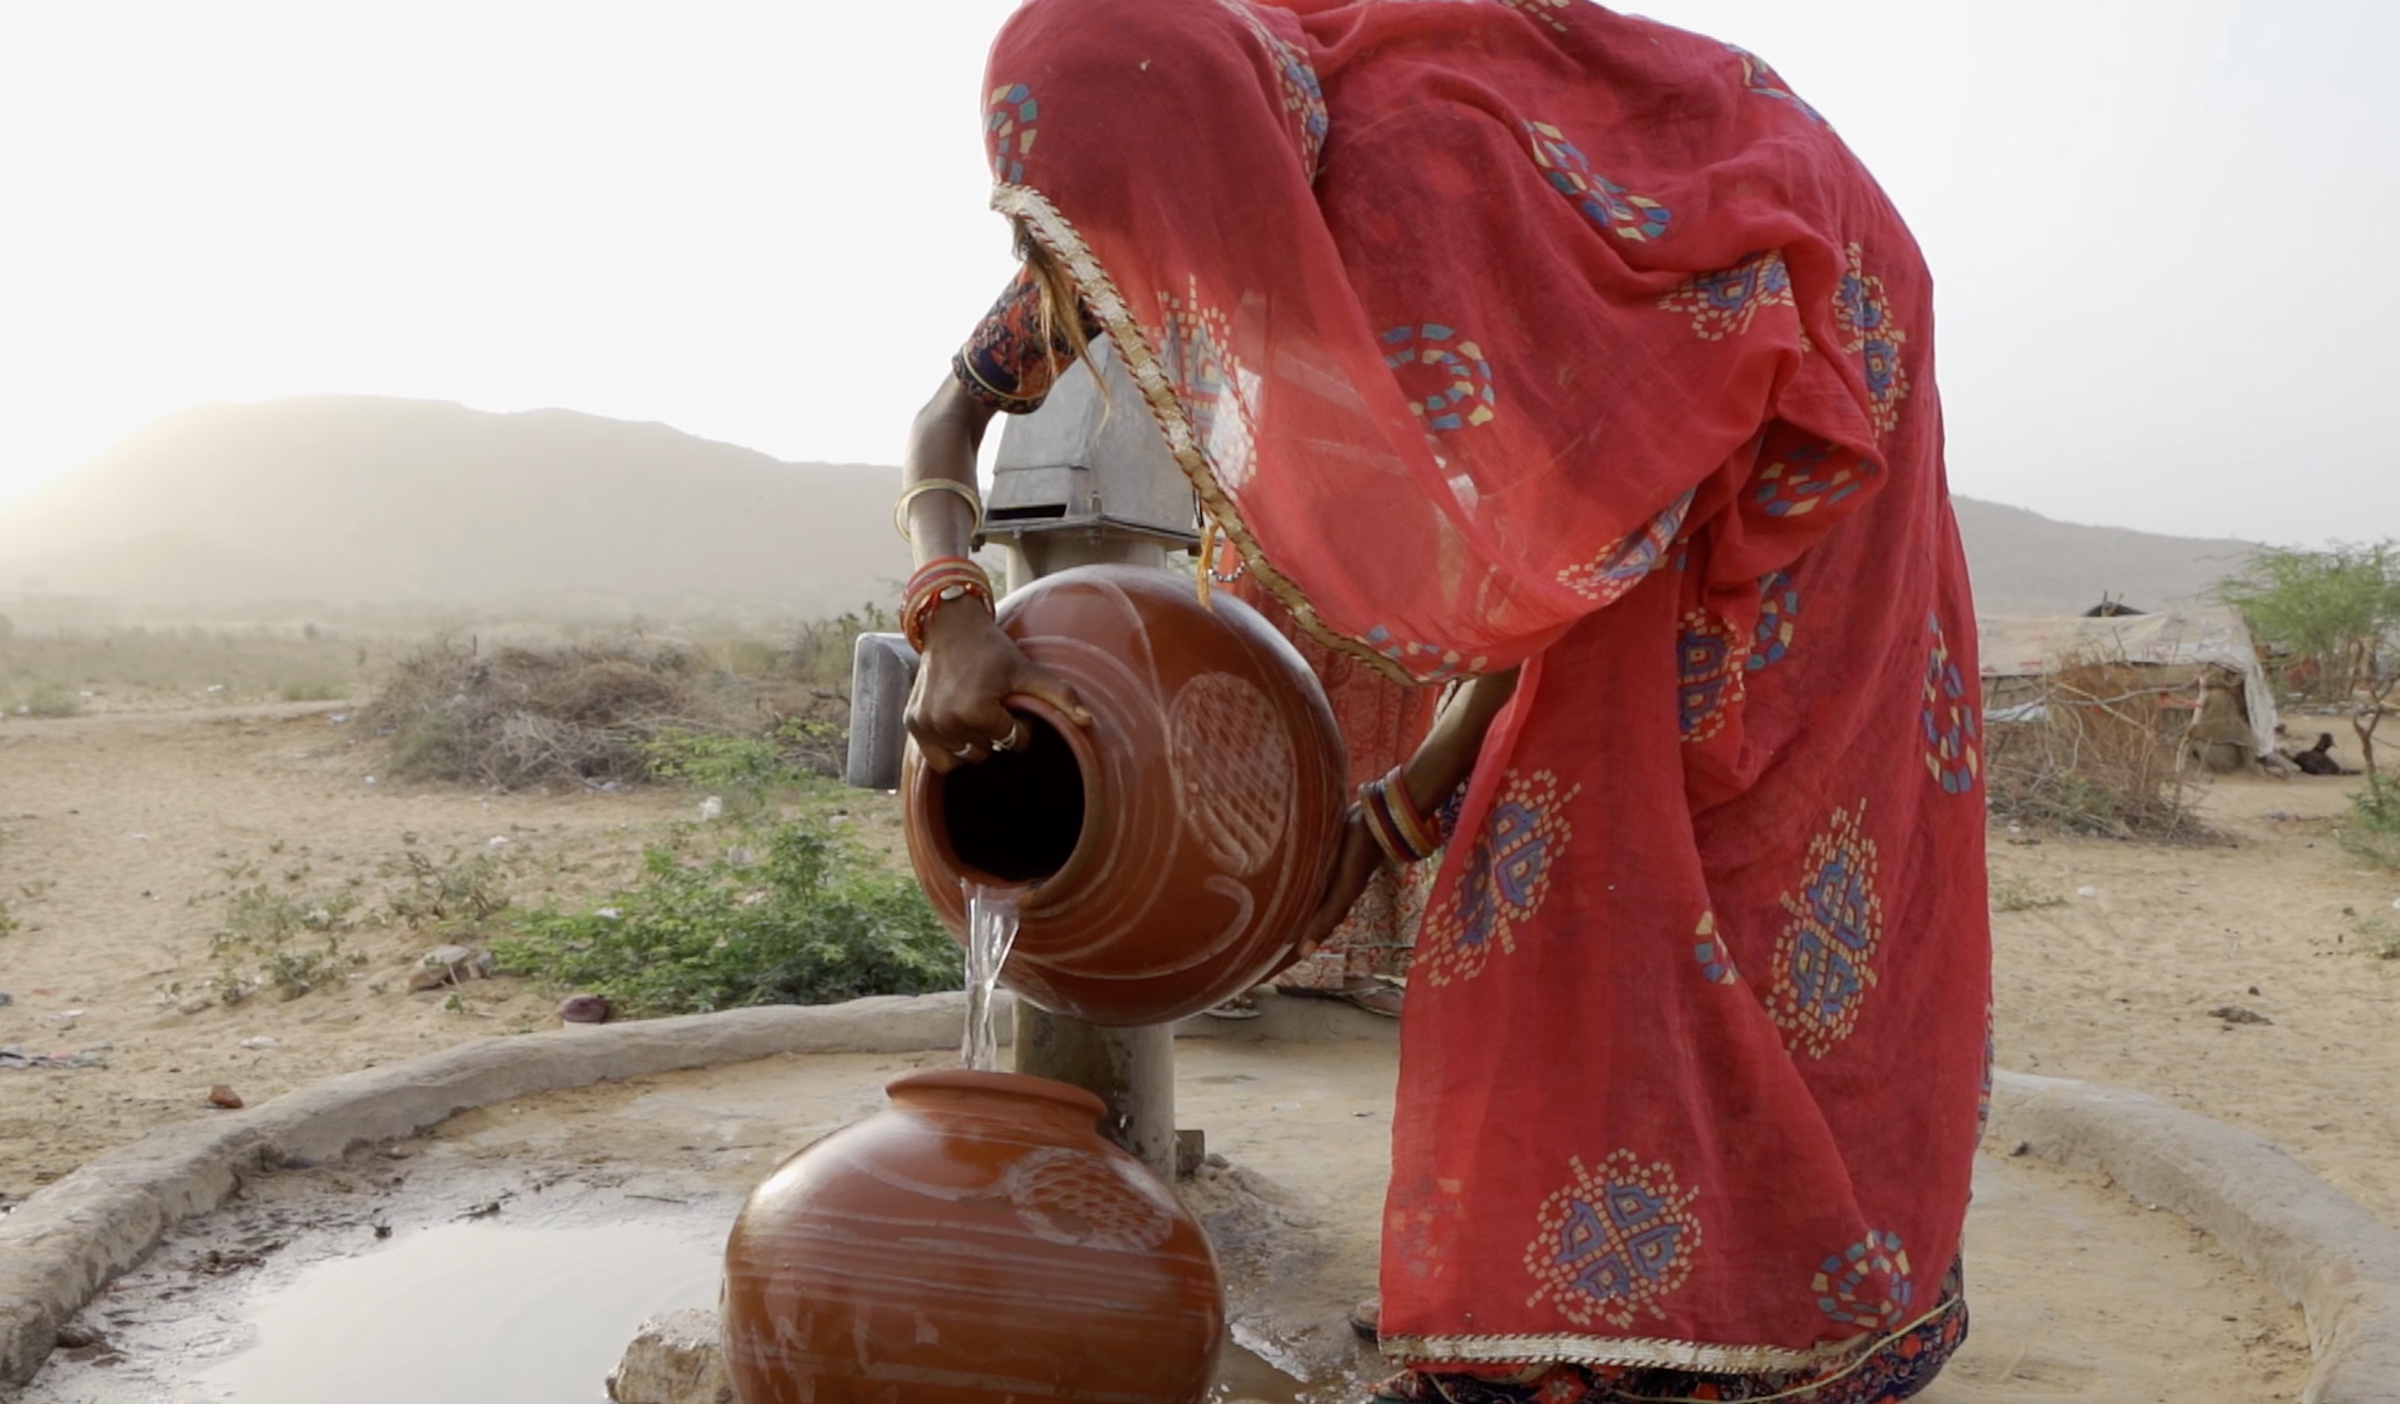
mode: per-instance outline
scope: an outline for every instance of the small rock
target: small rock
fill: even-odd
[[[2030,1155],[2032,1150],[2030,1142],[2026,1141],[2018,1141],[2012,1147],[2009,1153],[2012,1158],[2020,1158]]]
[[[707,1309],[686,1309],[645,1320],[606,1382],[607,1397],[616,1404],[724,1404],[733,1397],[721,1354],[717,1314]]]
[[[4,991],[0,991],[0,1008],[7,1007],[13,1003],[13,997]]]
[[[82,1322],[71,1321],[60,1326],[56,1331],[55,1344],[60,1349],[108,1348],[108,1343],[104,1335],[96,1329]]]
[[[2229,1024],[2246,1024],[2271,1025],[2273,1021],[2266,1016],[2243,1006],[2229,1004],[2210,1010],[2209,1014]]]
[[[271,1036],[260,1035],[241,1040],[239,1046],[244,1049],[259,1050],[272,1049],[279,1046],[279,1040]]]
[[[598,1024],[606,1022],[611,1012],[610,1003],[604,996],[585,994],[570,997],[562,1001],[557,1010],[558,1016],[563,1022],[573,1024]]]
[[[463,945],[445,944],[429,951],[420,958],[409,982],[411,991],[425,991],[484,977],[489,972],[480,953]]]
[[[243,1099],[227,1085],[219,1084],[211,1087],[207,1095],[207,1102],[214,1107],[228,1110],[241,1109],[244,1105]]]
[[[704,798],[700,803],[698,810],[699,817],[702,822],[712,822],[722,818],[724,811],[724,802],[720,796],[711,795]]]

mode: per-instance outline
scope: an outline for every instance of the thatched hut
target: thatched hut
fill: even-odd
[[[1989,616],[1978,621],[1987,713],[1995,723],[2038,720],[2061,696],[2060,680],[2076,676],[2068,692],[2080,705],[2105,706],[2114,717],[2139,719],[2151,733],[2218,770],[2231,770],[2272,752],[2278,720],[2275,698],[2252,639],[2240,616],[2225,608],[2193,607],[2158,613],[2093,616]]]

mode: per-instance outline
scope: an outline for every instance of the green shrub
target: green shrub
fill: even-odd
[[[274,987],[288,1000],[341,979],[345,969],[363,963],[364,957],[345,951],[343,934],[350,929],[357,899],[345,894],[309,896],[277,893],[262,883],[237,889],[228,896],[224,925],[211,936],[211,953],[219,965],[213,987],[222,1003],[235,1005],[264,987]]]
[[[2351,818],[2340,834],[2343,847],[2356,856],[2386,868],[2400,869],[2400,777],[2372,774],[2365,776],[2363,786],[2351,796]]]
[[[504,911],[510,903],[503,866],[489,855],[477,854],[462,858],[454,849],[439,864],[412,847],[398,862],[386,865],[383,875],[406,880],[386,898],[390,918],[414,930],[455,931],[475,927]]]
[[[1990,904],[1994,911],[2012,912],[2047,908],[2066,904],[2068,899],[2062,895],[2040,889],[2022,879],[2004,878],[1993,882],[1990,893]]]
[[[911,880],[885,871],[835,838],[820,819],[805,818],[733,828],[734,837],[764,843],[756,856],[739,846],[703,860],[674,846],[646,849],[644,882],[583,913],[547,909],[514,915],[520,935],[494,943],[500,965],[554,985],[605,994],[622,1013],[640,1016],[698,1012],[762,1004],[832,1002],[873,994],[914,993],[959,987],[962,957]]]
[[[756,813],[774,793],[809,786],[820,776],[838,773],[847,735],[831,723],[788,716],[777,722],[765,735],[737,735],[672,729],[639,744],[650,776],[721,796],[737,814]]]
[[[2370,957],[2385,960],[2400,959],[2400,926],[2385,918],[2370,917],[2357,920],[2353,927],[2361,939],[2360,949]]]

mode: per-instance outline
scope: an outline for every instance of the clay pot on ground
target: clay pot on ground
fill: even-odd
[[[894,1080],[887,1110],[801,1150],[752,1192],[728,1239],[721,1321],[725,1360],[739,1404],[999,1404],[1049,1399],[1114,1400],[1129,1404],[1195,1404],[1205,1395],[1225,1321],[1214,1255],[1197,1222],[1144,1166],[1097,1134],[1100,1100],[1069,1085],[1014,1074],[940,1069]]]
[[[912,745],[902,770],[906,831],[912,861],[933,907],[956,936],[965,930],[963,880],[1019,890],[1019,929],[1000,983],[1049,1010],[1101,1025],[1154,1024],[1192,1015],[1247,989],[1288,963],[1299,926],[1319,900],[1336,852],[1346,799],[1344,751],[1322,689],[1298,652],[1251,607],[1220,593],[1204,606],[1188,580],[1161,570],[1089,565],[1041,579],[1002,603],[999,623],[1033,661],[1069,682],[1094,720],[1080,728],[1031,698],[1011,699],[1031,735],[1026,745],[943,776],[928,769]]]

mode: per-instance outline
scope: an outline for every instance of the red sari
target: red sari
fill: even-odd
[[[1142,388],[1177,458],[1257,579],[1324,645],[1418,683],[1523,665],[1518,694],[1486,739],[1421,935],[1407,1008],[1382,1272],[1385,1351],[1429,1371],[1587,1366],[1587,1380],[1862,1381],[1898,1398],[1932,1374],[1893,1359],[1962,1325],[1942,1280],[1957,1256],[1987,1065],[1988,961],[1973,613],[1942,474],[1928,272],[1898,215],[1821,117],[1749,54],[1571,0],[1030,0],[996,41],[986,95],[996,199],[1066,266]]]

